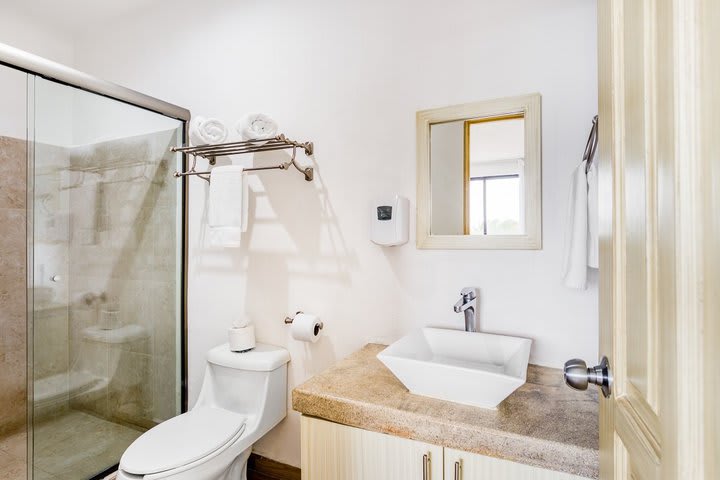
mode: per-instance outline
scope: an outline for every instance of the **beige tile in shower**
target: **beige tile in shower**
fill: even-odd
[[[0,451],[0,471],[3,480],[26,480],[27,476],[27,468],[26,463],[23,459],[15,457],[4,452]]]
[[[4,174],[0,176],[0,208],[24,209],[26,202],[26,185],[25,181],[27,165],[26,146],[26,141],[8,137],[0,136],[0,165],[3,165]]]
[[[24,428],[23,429],[15,433],[0,437],[0,451],[10,455],[11,456],[24,460],[27,455],[27,435]]]
[[[176,393],[178,389],[177,380],[177,366],[175,356],[169,357],[154,357],[152,377],[153,379],[154,392],[153,397],[154,419],[157,421],[163,421],[178,415],[178,401]]]
[[[110,418],[125,422],[142,427],[148,428],[154,425],[152,418],[153,392],[151,377],[152,356],[125,351],[118,348],[112,348],[109,355],[111,364],[118,365],[111,379],[108,389],[108,409]]]
[[[57,306],[52,308],[36,309],[34,316],[33,370],[35,379],[40,379],[58,374],[65,374],[69,369],[68,348],[69,337],[68,328],[68,311],[66,306]]]
[[[20,305],[25,308],[24,302],[25,294],[24,290],[26,279],[25,275],[26,267],[26,215],[24,210],[0,208],[0,225],[2,225],[2,236],[3,240],[0,245],[0,291],[3,295],[2,301],[11,302],[5,305],[16,307]]]
[[[2,293],[0,293],[0,323],[0,332],[3,332],[0,336],[0,366],[4,367],[2,360],[2,355],[10,351],[21,350],[24,352],[26,347],[26,327],[25,323],[26,313],[10,306],[4,302]],[[17,375],[24,377],[26,373],[22,373],[22,375]],[[0,284],[3,280],[0,276]],[[0,291],[2,290],[0,285]]]
[[[10,434],[24,427],[26,420],[26,356],[24,348],[0,353],[0,386],[0,406],[0,435]]]
[[[36,468],[33,473],[33,480],[60,480],[58,477],[42,470],[38,468]]]
[[[116,424],[86,413],[75,411],[71,411],[63,415],[42,423],[36,427],[36,440],[42,434],[42,440],[36,444],[35,459],[35,473],[41,472],[49,478],[64,480],[76,480],[80,478],[88,478],[104,470],[117,462],[124,451],[142,432],[123,425]]]

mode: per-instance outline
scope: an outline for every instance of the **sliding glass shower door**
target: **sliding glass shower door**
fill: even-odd
[[[182,144],[184,122],[99,95],[38,77],[29,81],[31,103],[29,125],[32,152],[29,168],[31,214],[29,253],[31,259],[30,360],[32,426],[31,430],[32,478],[80,480],[96,477],[117,463],[126,447],[146,429],[181,412],[181,359],[182,199],[180,183],[173,176],[180,158],[169,149]]]
[[[27,148],[26,89],[28,74],[0,64],[0,158],[0,166],[2,170],[0,177],[0,478],[4,480],[25,480],[27,476],[27,366],[26,361],[28,349],[26,319],[27,304],[26,299],[26,243]]]

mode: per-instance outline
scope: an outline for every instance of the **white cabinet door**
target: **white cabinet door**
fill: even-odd
[[[302,450],[301,459],[303,480],[443,480],[443,447],[337,424],[331,422],[303,416],[301,422],[301,434]]]
[[[481,455],[445,448],[444,453],[444,480],[587,480],[582,477],[560,472],[553,471]]]

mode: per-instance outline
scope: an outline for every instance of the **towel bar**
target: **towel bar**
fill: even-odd
[[[197,156],[208,159],[211,166],[215,164],[216,157],[287,149],[292,148],[293,152],[290,161],[274,166],[246,168],[247,171],[275,170],[287,170],[292,165],[300,172],[304,174],[306,181],[312,181],[314,177],[314,167],[302,167],[296,161],[296,150],[301,147],[307,156],[313,155],[314,147],[313,142],[297,142],[289,139],[281,134],[269,140],[250,140],[220,144],[179,147],[172,147],[170,151],[192,155],[193,161],[190,169],[186,172],[175,172],[174,177],[179,178],[186,176],[196,175],[209,182],[210,171],[195,171]]]

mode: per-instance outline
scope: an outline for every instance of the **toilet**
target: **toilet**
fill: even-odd
[[[253,350],[243,353],[231,352],[227,343],[208,351],[204,380],[197,403],[190,411],[166,421],[147,431],[132,443],[121,457],[117,480],[246,480],[247,463],[253,444],[283,419],[287,412],[287,364],[290,358],[286,349],[258,343]]]

